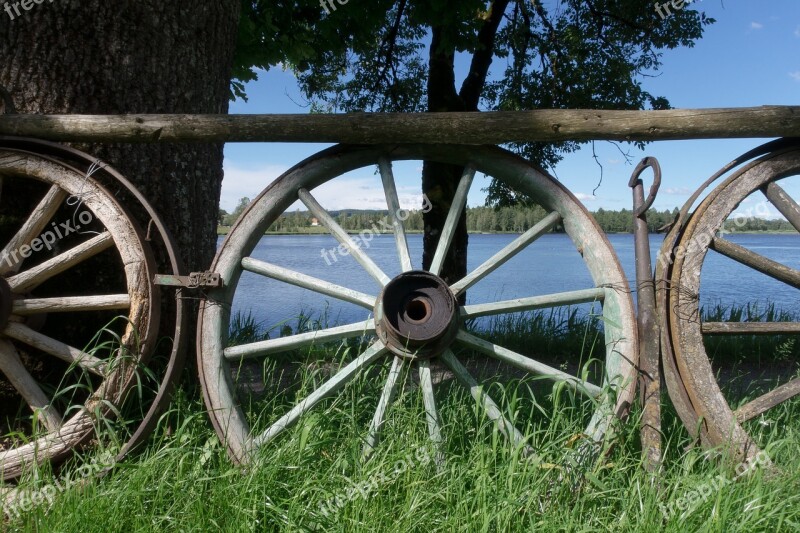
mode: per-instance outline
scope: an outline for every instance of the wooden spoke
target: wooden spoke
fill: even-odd
[[[515,239],[509,244],[466,276],[451,286],[451,290],[456,296],[476,283],[501,266],[516,255],[522,250],[556,225],[561,219],[560,215],[555,212],[551,212],[541,221],[524,233]]]
[[[105,371],[105,363],[101,360],[80,350],[44,335],[22,324],[11,322],[6,327],[3,334],[27,345],[38,349],[53,356],[84,369],[99,376],[103,376]]]
[[[18,315],[25,315],[61,312],[72,312],[129,309],[131,300],[127,294],[116,294],[114,295],[87,296],[52,298],[33,298],[13,301],[12,312]]]
[[[443,454],[441,449],[442,445],[441,423],[436,404],[429,360],[420,360],[418,364],[419,370],[420,388],[422,393],[425,409],[429,435],[431,441],[435,452],[435,462],[439,465],[443,464],[444,460]]]
[[[7,279],[8,283],[15,292],[22,293],[29,291],[45,281],[94,256],[115,245],[110,232],[104,232],[89,240],[39,265]]]
[[[761,188],[763,193],[767,198],[776,208],[792,225],[796,230],[800,232],[800,206],[777,183],[772,182]]]
[[[488,395],[483,392],[483,389],[469,372],[458,360],[450,350],[446,350],[441,357],[446,366],[453,372],[456,378],[464,387],[468,389],[475,400],[480,403],[488,417],[496,423],[498,428],[512,443],[516,447],[522,447],[524,456],[530,456],[534,455],[533,450],[526,442],[525,438],[503,414],[497,405]]]
[[[371,310],[375,307],[376,297],[335,284],[285,268],[249,257],[244,257],[241,262],[243,269],[319,293],[358,305]]]
[[[369,429],[365,442],[362,455],[366,459],[373,451],[379,441],[381,429],[385,421],[387,409],[393,402],[400,384],[400,378],[404,363],[403,359],[396,355],[393,359],[391,367]]]
[[[25,368],[16,349],[9,341],[0,339],[0,370],[8,379],[21,396],[40,419],[45,428],[49,431],[56,431],[62,426],[62,418],[55,408],[50,405],[50,401],[33,378]]]
[[[474,166],[470,165],[465,168],[465,170],[457,188],[438,242],[437,247],[430,268],[430,272],[438,276],[441,272],[447,254],[455,234],[458,222],[465,207],[468,193],[472,183],[476,170]]]
[[[742,264],[796,288],[800,288],[800,271],[789,267],[758,254],[722,238],[714,238],[710,244],[710,248]]]
[[[401,210],[400,206],[394,178],[390,161],[384,157],[379,158],[379,167],[386,199],[390,217],[393,225],[397,250],[403,272],[407,272],[413,269],[403,222],[399,216]]]
[[[574,305],[599,301],[603,301],[605,297],[605,289],[596,288],[539,296],[523,298],[483,304],[466,305],[461,308],[461,317],[465,319],[491,315],[525,311],[562,306]]]
[[[30,246],[33,240],[37,238],[53,217],[67,196],[66,192],[57,185],[52,185],[48,192],[36,207],[23,225],[7,244],[0,253],[0,275],[5,275],[19,270],[22,260],[20,249],[24,246]]]
[[[800,378],[797,378],[784,384],[739,408],[734,413],[738,421],[742,423],[755,417],[767,411],[773,407],[800,394]]]
[[[701,330],[703,334],[712,335],[764,335],[787,334],[796,334],[800,333],[800,322],[704,322],[701,326]]]
[[[306,347],[313,345],[371,334],[375,332],[374,320],[368,320],[347,325],[273,339],[230,347],[224,350],[224,355],[227,360],[232,361],[260,357]]]
[[[461,330],[457,335],[456,340],[491,357],[523,370],[557,382],[565,382],[572,388],[593,398],[601,395],[602,388],[554,368],[524,356],[500,346],[481,339]]]
[[[389,283],[390,279],[374,262],[369,256],[364,253],[361,249],[350,237],[347,233],[316,200],[306,189],[298,189],[298,198],[306,205],[309,210],[331,233],[341,244],[345,246],[353,257],[378,283],[382,287]]]
[[[362,369],[370,365],[387,351],[383,342],[377,341],[324,384],[317,389],[293,408],[253,441],[255,446],[261,446],[272,440],[284,430],[295,423],[308,411],[324,399],[337,392],[358,375]]]

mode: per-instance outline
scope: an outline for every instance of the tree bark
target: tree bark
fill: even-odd
[[[183,0],[60,0],[55,3],[33,3],[29,11],[0,11],[0,83],[10,91],[18,113],[227,113],[229,84],[236,39],[240,5],[238,0],[197,1]],[[131,180],[155,206],[175,236],[185,264],[192,270],[207,269],[215,252],[217,211],[222,178],[222,144],[154,144],[148,145],[100,144],[81,147],[114,167]]]

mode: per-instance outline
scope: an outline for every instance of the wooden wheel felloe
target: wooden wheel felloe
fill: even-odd
[[[772,381],[771,390],[742,395],[729,390],[718,378],[729,370],[724,362],[710,360],[704,342],[711,335],[795,335],[800,333],[800,322],[705,322],[701,320],[700,303],[703,277],[715,275],[709,257],[720,254],[724,260],[738,263],[753,271],[783,283],[788,291],[800,290],[800,272],[794,264],[776,261],[732,241],[719,232],[738,208],[764,201],[782,215],[800,232],[800,207],[787,190],[797,191],[791,178],[800,174],[800,148],[794,146],[773,151],[739,169],[710,193],[681,228],[679,240],[665,245],[662,256],[675,258],[671,268],[661,269],[660,278],[668,281],[664,294],[667,342],[673,358],[664,362],[671,397],[682,419],[692,434],[698,430],[706,445],[723,448],[737,461],[752,461],[760,451],[752,430],[752,420],[780,404],[800,394],[800,379],[796,363],[791,361],[781,364],[783,375]]]
[[[136,223],[108,190],[86,173],[61,160],[22,149],[0,146],[0,202],[2,206],[0,273],[0,384],[3,397],[2,438],[0,445],[0,469],[4,480],[18,477],[30,464],[61,460],[93,435],[100,418],[111,416],[115,405],[120,404],[140,364],[144,363],[155,345],[160,313],[159,289],[151,283],[155,272],[153,255]],[[89,350],[90,345],[117,340],[112,349]],[[98,271],[108,272],[109,264],[119,279],[98,278]],[[93,335],[106,326],[105,333],[93,339]]]
[[[457,350],[472,350],[528,374],[563,383],[580,393],[596,399],[596,408],[585,432],[595,441],[604,438],[614,417],[624,415],[633,398],[637,352],[636,326],[627,281],[607,240],[590,215],[568,191],[542,171],[506,151],[489,147],[402,146],[334,147],[297,165],[269,186],[242,215],[216,255],[211,271],[221,273],[224,287],[209,291],[198,320],[198,362],[205,401],[215,428],[235,462],[247,462],[258,448],[273,440],[326,399],[336,396],[352,381],[374,364],[389,369],[369,427],[364,428],[365,453],[375,446],[408,364],[418,375],[430,438],[435,444],[446,438],[436,404],[431,366],[440,363],[474,396],[485,412],[514,445],[527,447],[524,437],[461,361]],[[472,334],[464,325],[466,319],[576,304],[602,301],[606,349],[602,383],[591,383]],[[244,271],[363,307],[366,319],[354,323],[236,346],[227,345],[232,303]],[[438,276],[476,171],[491,176],[532,197],[548,212],[544,219],[450,287]],[[269,420],[265,428],[256,430],[251,408],[256,398],[245,396],[236,371],[243,360],[264,358],[317,344],[364,337],[371,339],[364,350],[276,420]],[[460,306],[457,298],[557,224],[561,224],[583,259],[594,285],[562,293]],[[372,279],[375,291],[370,293],[339,285],[253,257],[254,249],[270,225],[299,199]],[[436,161],[465,167],[429,272],[413,270],[391,162],[408,160]],[[393,229],[401,273],[392,278],[355,243],[315,198],[313,189],[348,172],[365,167],[379,170]],[[302,256],[294,262],[301,267]]]

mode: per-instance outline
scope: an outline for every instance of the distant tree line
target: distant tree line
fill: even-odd
[[[467,230],[473,233],[494,233],[499,232],[522,233],[543,219],[547,213],[543,208],[537,205],[529,206],[518,205],[507,207],[467,207]],[[389,232],[391,229],[387,211],[373,210],[339,210],[330,213],[345,230],[352,231],[370,230]],[[793,227],[785,220],[770,220],[751,216],[728,219],[724,229],[728,232],[778,231],[794,231]],[[632,211],[628,209],[610,210],[601,208],[591,213],[603,230],[608,233],[632,233],[633,229]],[[297,210],[283,215],[269,227],[269,231],[283,233],[308,233],[316,222],[308,211]],[[671,210],[650,210],[647,214],[648,226],[651,232],[656,232],[672,223],[678,213],[678,208]],[[412,232],[423,232],[422,211],[410,210],[404,222],[406,230]],[[223,226],[230,226],[247,206],[249,199],[243,198],[232,214],[220,209],[219,223]],[[553,231],[563,231],[562,227],[556,227]]]

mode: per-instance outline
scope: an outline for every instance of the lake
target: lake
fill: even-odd
[[[593,286],[588,272],[568,236],[561,234],[546,234],[468,291],[468,303],[478,303],[588,288]],[[255,319],[270,328],[305,313],[315,319],[324,311],[324,322],[342,324],[366,319],[369,315],[366,309],[246,272],[241,278],[234,302],[234,311],[252,312]],[[339,244],[329,235],[264,236],[252,254],[256,258],[370,294],[378,294],[378,286],[352,257],[339,255],[335,250]],[[787,311],[800,312],[800,302],[794,289],[710,251],[704,267],[701,290],[701,301],[704,306],[753,303],[762,306],[770,302]],[[800,234],[728,234],[725,238],[793,268],[800,268]],[[514,239],[515,235],[490,235],[474,234],[470,236],[469,270],[476,267]],[[393,235],[376,235],[368,244],[367,254],[391,277],[400,272]],[[609,237],[632,286],[635,280],[633,235],[616,234]],[[414,268],[421,268],[422,235],[408,235]],[[651,235],[651,245],[654,264],[664,235]]]

